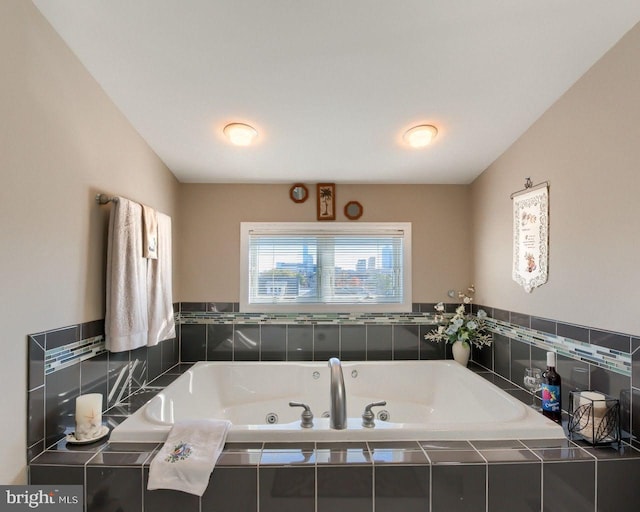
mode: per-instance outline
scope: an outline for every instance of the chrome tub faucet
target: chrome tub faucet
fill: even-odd
[[[347,425],[346,397],[344,381],[341,364],[338,358],[333,357],[329,359],[328,363],[330,370],[330,428],[338,430],[346,429]]]

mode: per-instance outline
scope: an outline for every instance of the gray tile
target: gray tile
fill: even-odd
[[[145,386],[148,381],[147,362],[147,346],[130,351],[131,375],[131,391],[134,392]]]
[[[526,314],[511,312],[510,315],[510,323],[523,327],[530,328],[530,322],[531,324],[530,316]]]
[[[424,448],[433,465],[484,464],[485,462],[483,458],[474,450],[431,450]]]
[[[340,325],[341,339],[341,360],[366,360],[366,327],[363,325]]]
[[[141,467],[144,462],[148,460],[152,452],[124,452],[102,451],[95,454],[95,456],[88,462],[88,466],[130,466]]]
[[[375,506],[376,512],[425,512],[429,510],[430,493],[429,492],[430,470],[429,466],[391,466],[387,465],[375,467]]]
[[[438,465],[431,468],[432,476],[432,503],[431,512],[476,512],[485,510],[486,504],[486,465]]]
[[[287,325],[287,360],[292,361],[309,361],[313,360],[313,329],[311,325]]]
[[[318,465],[370,465],[371,459],[367,446],[351,447],[347,444],[342,446],[329,443],[318,443],[316,451],[316,456]]]
[[[34,389],[44,384],[44,349],[45,337],[44,333],[39,335],[33,335],[28,337],[28,350],[29,364],[28,368],[29,390]]]
[[[393,326],[393,360],[417,360],[419,357],[419,330],[418,325],[408,325],[398,324]]]
[[[212,312],[216,312],[220,313],[227,312],[236,312],[237,308],[235,307],[235,303],[231,302],[211,302],[207,304],[207,311]]]
[[[631,393],[632,398],[631,400],[632,404],[631,417],[633,439],[637,442],[640,441],[640,389],[632,388]],[[636,447],[640,447],[640,445],[636,445]]]
[[[315,468],[307,466],[299,467],[265,467],[259,469],[259,494],[260,512],[315,512]]]
[[[198,496],[184,492],[164,489],[149,490],[147,488],[149,468],[144,468],[144,484],[143,488],[144,498],[144,505],[143,512],[157,512],[163,510],[180,510],[180,512],[200,512],[200,499]]]
[[[161,343],[147,348],[147,355],[148,381],[152,380],[162,373],[162,347]]]
[[[602,368],[591,366],[590,383],[590,388],[620,400],[620,410],[621,426],[624,431],[630,432],[631,414],[631,406],[629,398],[629,391],[631,387],[631,378]]]
[[[336,467],[320,466],[317,469],[317,512],[334,512],[338,510],[347,510],[351,512],[371,512],[373,505],[373,467],[343,466]]]
[[[241,325],[236,325],[233,334],[233,361],[258,361],[260,357],[260,329],[259,325],[243,324]]]
[[[556,463],[543,463],[543,512],[592,512],[595,508],[595,462],[565,462],[560,464]]]
[[[334,357],[340,357],[340,325],[314,325],[314,339],[313,344],[314,356],[314,360],[319,361],[328,361],[329,358]]]
[[[207,311],[208,305],[210,303],[202,302],[180,302],[180,310],[186,312],[202,312]]]
[[[104,336],[105,332],[105,324],[104,319],[87,322],[80,325],[80,339],[83,340],[100,336]]]
[[[176,338],[173,338],[168,340],[161,342],[162,348],[162,372],[166,371],[178,363],[179,357],[178,342]]]
[[[513,449],[491,450],[482,450],[481,455],[490,463],[517,463],[521,464],[526,463],[534,463],[539,464],[540,460],[534,453],[529,450],[522,448],[524,449]]]
[[[640,388],[640,338],[632,338],[632,348],[633,352],[632,359],[632,385],[636,387],[636,388]]]
[[[97,355],[89,359],[80,362],[81,382],[80,394],[97,393],[103,394],[103,408],[106,409],[106,405],[108,393],[107,379],[108,377],[108,355],[105,351],[105,353]]]
[[[202,360],[206,360],[206,346],[207,326],[203,324],[184,324],[180,326],[180,337],[181,361],[186,362],[194,362]]]
[[[372,457],[373,461],[376,466],[391,464],[406,465],[404,466],[415,465],[425,465],[429,464],[429,461],[422,450],[393,449],[391,448],[376,448],[372,450]]]
[[[47,466],[62,466],[66,467],[77,466],[83,467],[96,453],[85,451],[81,452],[61,451],[55,451],[47,450],[42,453],[32,461],[32,465]]]
[[[129,351],[113,353],[108,354],[107,394],[104,401],[105,405],[111,407],[121,399],[127,397],[131,392],[130,367],[129,359],[130,355]]]
[[[581,341],[589,344],[589,328],[558,322],[557,325],[557,335],[574,340]]]
[[[261,335],[261,354],[260,359],[263,361],[286,361],[286,325],[260,325]]]
[[[536,317],[531,317],[531,329],[535,330],[549,334],[556,334],[556,322],[551,320],[544,319]]]
[[[27,446],[31,446],[45,437],[45,387],[42,386],[37,389],[28,392],[27,396],[28,406],[27,442]]]
[[[115,512],[119,510],[136,512],[142,510],[143,494],[141,467],[119,468],[103,466],[86,466],[86,506],[88,511],[106,510]]]
[[[631,343],[631,339],[628,335],[626,336],[621,334],[605,331],[590,329],[590,344],[600,346],[626,353],[630,353]]]
[[[510,322],[510,312],[505,310],[494,308],[492,318],[493,318],[500,321],[506,322]]]
[[[234,326],[227,324],[210,324],[205,327],[207,328],[206,359],[210,361],[230,361],[233,359],[234,337]],[[194,361],[204,359],[202,357]],[[182,361],[186,361],[183,356]]]
[[[489,464],[488,469],[488,512],[524,512],[539,511],[541,506],[541,475],[540,464]]]
[[[487,346],[480,348],[472,345],[472,360],[482,366],[491,370],[493,370],[493,344],[491,346]]]
[[[261,450],[245,450],[247,451],[230,452],[224,451],[220,456],[216,463],[216,467],[256,466],[260,463],[261,457]]]
[[[471,442],[474,448],[478,450],[493,450],[516,449],[523,449],[524,447],[523,443],[517,440],[477,440]]]
[[[46,332],[45,341],[45,349],[49,350],[55,348],[79,341],[80,339],[80,329],[79,325],[73,325],[73,326]]]
[[[258,497],[258,475],[257,468],[229,468],[216,466],[211,475],[209,484],[202,497],[201,506],[202,512],[216,512],[239,511],[253,512],[257,511]]]
[[[367,339],[367,360],[392,360],[392,329],[391,325],[366,325]]]
[[[469,442],[465,441],[419,441],[420,446],[425,450],[473,450],[473,446]]]
[[[47,447],[64,437],[65,433],[73,431],[75,427],[75,399],[79,395],[80,379],[80,365],[76,364],[45,376],[45,393],[45,436]]]
[[[505,336],[494,334],[494,371],[507,379],[510,379],[510,362],[511,358],[510,353],[510,340]]]
[[[547,462],[560,462],[583,461],[593,461],[594,457],[585,450],[575,447],[571,447],[567,448],[547,448],[533,449],[534,453],[544,461]]]
[[[260,466],[287,466],[310,465],[314,465],[316,461],[316,457],[314,451],[296,450],[289,450],[291,451],[281,450],[265,449],[261,451]]]
[[[597,497],[598,501],[597,508],[598,512],[636,512],[640,503],[640,487],[637,482],[640,474],[640,459],[630,459],[632,460],[599,461],[597,471]]]
[[[436,329],[438,326],[420,325],[419,359],[424,360],[440,360],[445,359],[445,344],[423,339],[424,335]]]
[[[31,465],[29,468],[29,483],[32,485],[84,485],[84,468],[81,466],[66,466],[62,468],[58,466],[45,466]]]
[[[515,340],[511,340],[510,358],[511,362],[511,373],[510,380],[512,381],[521,387],[523,387],[525,368],[530,367],[530,347],[528,344]]]
[[[149,383],[148,387],[156,387],[163,388],[167,386],[177,379],[180,376],[177,374],[166,373],[159,376]]]

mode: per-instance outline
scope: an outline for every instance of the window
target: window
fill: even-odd
[[[242,312],[363,312],[411,312],[411,223],[241,223],[241,282],[240,305]]]

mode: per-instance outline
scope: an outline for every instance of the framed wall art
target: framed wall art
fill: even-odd
[[[317,220],[321,221],[324,220],[335,220],[336,213],[335,210],[335,184],[331,183],[319,183],[317,186]]]
[[[528,180],[523,191],[512,194],[513,204],[513,269],[512,276],[514,281],[523,287],[526,292],[530,293],[533,289],[546,283],[548,276],[549,243],[548,238],[549,212],[549,188],[546,182],[534,188]]]

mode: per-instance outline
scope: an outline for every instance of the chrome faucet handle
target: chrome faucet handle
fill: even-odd
[[[314,424],[313,423],[313,417],[314,417],[309,405],[299,402],[289,402],[289,407],[300,407],[305,408],[301,415],[301,421],[300,426],[303,428],[312,428]]]
[[[374,402],[367,405],[366,404],[364,412],[362,415],[362,426],[366,428],[371,428],[375,427],[374,417],[375,418],[373,411],[372,410],[373,407],[384,406],[386,405],[386,401],[382,401],[378,402]]]

